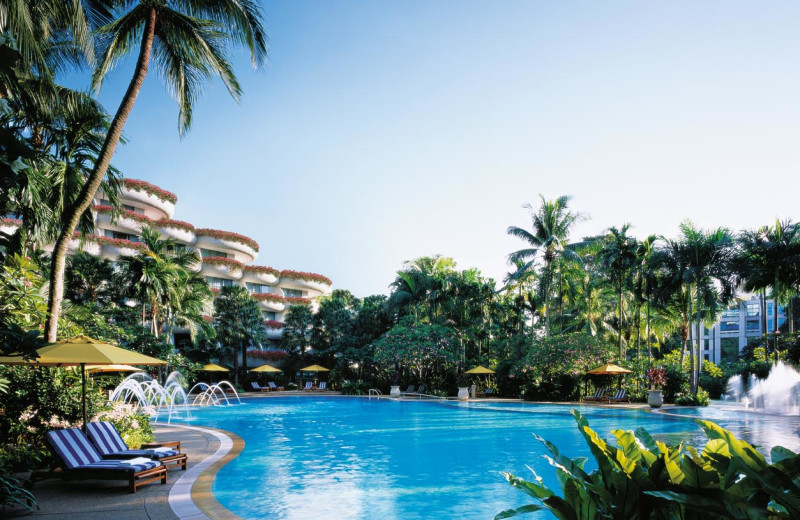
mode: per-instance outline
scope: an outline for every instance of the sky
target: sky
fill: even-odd
[[[290,0],[262,2],[270,44],[269,66],[253,72],[247,53],[234,53],[235,70],[245,92],[237,105],[220,82],[209,83],[195,105],[192,131],[181,140],[178,134],[178,107],[152,69],[124,130],[129,143],[117,151],[113,161],[126,177],[145,180],[179,195],[174,219],[248,235],[261,245],[257,265],[320,273],[332,279],[334,289],[346,289],[361,297],[390,291],[389,286],[406,260],[437,254],[454,258],[460,270],[474,267],[499,282],[510,269],[506,256],[525,245],[505,232],[509,226],[531,227],[523,204],[570,194],[570,207],[588,216],[571,236],[574,241],[630,222],[633,235],[676,237],[685,218],[704,228],[750,229],[798,216],[798,172],[800,156],[800,2],[685,1],[658,2],[407,0]],[[120,64],[103,85],[98,98],[113,114],[128,83],[134,60]],[[72,75],[71,81],[88,84],[88,73]]]

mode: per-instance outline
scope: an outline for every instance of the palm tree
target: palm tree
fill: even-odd
[[[532,225],[532,232],[516,226],[508,227],[507,234],[520,238],[530,246],[514,252],[509,255],[509,262],[524,261],[518,271],[524,271],[533,270],[537,259],[541,257],[544,263],[540,286],[540,292],[545,303],[545,333],[549,336],[551,315],[550,306],[553,262],[558,258],[562,257],[570,260],[580,261],[579,256],[573,251],[578,244],[568,244],[569,233],[577,223],[586,218],[580,213],[574,213],[568,210],[569,196],[562,196],[554,200],[548,201],[540,194],[540,207],[535,210],[531,204],[524,205],[531,217]]]
[[[618,297],[618,343],[620,359],[625,359],[625,351],[623,343],[623,295],[626,289],[630,284],[630,276],[635,265],[637,244],[636,239],[627,235],[627,231],[631,228],[630,224],[624,224],[621,229],[612,226],[602,240],[602,247],[598,254],[598,260],[611,280]]]
[[[655,245],[658,239],[655,235],[651,235],[639,242],[636,252],[637,258],[634,283],[634,296],[638,307],[637,316],[641,315],[641,307],[644,303],[647,308],[646,313],[645,336],[647,344],[648,364],[648,370],[652,360],[651,335],[651,306],[655,273],[653,272],[652,259]],[[640,350],[640,342],[637,336],[637,354]],[[641,327],[637,324],[637,334]]]
[[[800,223],[794,223],[790,220],[782,221],[776,220],[774,226],[764,226],[754,231],[742,231],[738,238],[741,254],[736,260],[737,268],[737,275],[745,290],[750,291],[761,292],[763,296],[767,288],[771,288],[775,307],[773,314],[773,330],[777,335],[778,327],[778,305],[780,301],[787,301],[791,304],[792,295],[793,275],[800,260]],[[778,353],[777,336],[775,336],[773,348],[777,361]],[[762,326],[766,334],[766,312],[762,311]],[[793,323],[793,316],[788,316],[789,323]]]
[[[90,206],[106,174],[126,121],[132,110],[149,68],[151,56],[155,55],[155,63],[170,90],[179,102],[179,131],[182,136],[191,126],[193,104],[199,93],[201,82],[218,75],[234,99],[238,99],[241,89],[229,63],[230,43],[241,44],[249,49],[253,67],[263,64],[267,56],[267,45],[260,7],[251,0],[141,0],[137,2],[112,0],[111,4],[119,17],[97,30],[101,45],[101,55],[93,76],[94,87],[98,90],[108,72],[135,49],[139,40],[138,55],[133,77],[114,117],[91,174],[74,204],[65,212],[61,232],[53,250],[48,307],[48,320],[45,331],[48,341],[56,341],[58,318],[63,291],[64,268],[68,244],[81,216]]]

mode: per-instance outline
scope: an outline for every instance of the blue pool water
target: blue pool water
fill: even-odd
[[[507,483],[498,472],[505,471],[527,478],[532,476],[525,466],[531,466],[552,488],[557,486],[551,466],[541,457],[547,450],[531,436],[533,432],[555,443],[566,456],[589,456],[589,451],[576,428],[568,406],[519,403],[472,403],[376,400],[329,396],[290,396],[277,398],[251,399],[238,406],[195,409],[185,422],[233,431],[245,440],[244,452],[220,471],[212,489],[221,504],[245,519],[411,519],[434,518],[489,519],[502,510],[530,503],[529,499]],[[578,407],[603,438],[612,438],[611,429],[646,427],[657,439],[676,443],[682,440],[700,448],[706,439],[692,419],[632,409],[589,407]],[[789,433],[797,429],[788,419],[781,427]],[[738,424],[716,421],[737,432]],[[797,450],[798,446],[785,442],[786,446]]]

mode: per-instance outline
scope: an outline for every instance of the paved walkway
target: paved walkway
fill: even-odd
[[[142,519],[165,520],[199,520],[210,517],[215,519],[237,518],[221,507],[210,493],[210,486],[213,479],[213,473],[205,470],[203,462],[218,450],[221,444],[220,439],[211,432],[166,425],[156,425],[156,440],[161,441],[181,440],[181,450],[188,454],[189,460],[187,471],[171,470],[167,486],[157,483],[141,486],[135,494],[127,492],[127,482],[90,480],[82,481],[69,481],[54,479],[37,482],[33,491],[39,503],[39,510],[25,517],[78,520],[138,520]],[[184,480],[175,485],[185,474],[190,477],[200,469],[204,474],[197,480],[188,483]],[[180,516],[176,515],[169,503],[171,497],[173,501],[183,499],[183,504],[176,507]],[[193,508],[188,495],[190,489],[192,499],[204,509]],[[234,456],[242,449],[239,445],[230,455]],[[224,466],[224,461],[212,466]]]

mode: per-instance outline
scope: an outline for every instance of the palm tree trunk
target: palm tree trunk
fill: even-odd
[[[701,346],[702,342],[701,327],[701,315],[700,310],[699,291],[698,293],[698,299],[696,313],[696,317],[697,323],[696,328],[697,332],[696,343],[697,344],[696,351],[696,358],[697,362],[695,368],[692,379],[692,393],[696,394],[698,390],[700,368],[702,364],[702,350]]]
[[[692,309],[691,290],[689,290],[687,295],[688,301],[687,324],[689,339],[688,347],[690,366],[690,389],[694,394],[694,390],[695,380],[694,382],[695,367],[694,348],[692,344],[691,337],[691,323]]]
[[[651,311],[649,297],[648,295],[647,307],[646,330],[646,337],[648,357],[648,371],[652,366],[652,354],[650,334],[650,329]]]
[[[48,315],[45,327],[45,336],[48,343],[57,341],[58,321],[64,290],[65,263],[68,246],[81,216],[90,206],[105,176],[121,136],[126,121],[134,105],[147,73],[153,44],[156,19],[156,9],[151,8],[143,33],[141,47],[133,77],[110,126],[102,148],[98,154],[94,168],[75,203],[67,210],[62,221],[63,226],[54,247],[51,263],[50,285],[48,296]]]
[[[622,290],[622,281],[621,276],[619,280],[618,303],[618,337],[619,355],[621,360],[625,358],[625,354],[623,350],[622,331],[622,325],[623,321],[622,312],[623,299]]]

